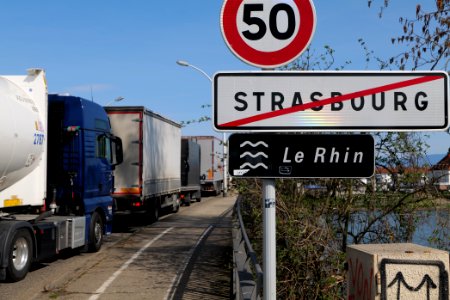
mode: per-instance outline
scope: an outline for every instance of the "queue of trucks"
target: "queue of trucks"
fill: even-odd
[[[194,199],[198,202],[202,201],[201,200],[201,178],[200,180],[201,153],[202,153],[200,145],[192,141],[189,138],[185,137],[181,140],[181,173],[180,171],[181,181],[180,202],[185,205],[190,206],[191,200]]]
[[[151,222],[157,221],[162,209],[177,212],[181,204],[190,205],[191,200],[201,201],[202,192],[210,191],[218,195],[223,183],[223,159],[220,155],[220,146],[214,136],[186,137],[181,136],[181,125],[141,106],[103,107],[89,100],[73,96],[48,94],[44,70],[31,68],[25,76],[0,76],[0,99],[2,106],[0,113],[0,136],[2,143],[0,150],[0,280],[19,281],[26,276],[32,262],[41,261],[57,254],[65,249],[85,248],[94,252],[99,250],[106,235],[112,234],[113,215],[144,211]]]
[[[200,183],[202,192],[217,195],[222,191],[223,187],[224,174],[223,167],[224,167],[223,160],[224,155],[223,148],[223,141],[214,136],[193,136],[188,139],[198,144],[202,150],[200,166]]]

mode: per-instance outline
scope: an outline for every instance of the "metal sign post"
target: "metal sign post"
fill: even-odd
[[[263,282],[263,299],[268,300],[276,300],[276,206],[275,179],[263,179],[263,204],[263,268],[264,273]]]
[[[314,5],[311,0],[295,0],[291,1],[275,0],[263,0],[258,3],[246,0],[224,0],[221,15],[221,27],[224,39],[232,52],[239,58],[245,62],[261,68],[274,68],[288,63],[296,58],[306,49],[310,42],[315,29],[316,22]],[[263,291],[264,299],[276,299],[276,245],[275,198],[275,179],[263,179],[263,245],[263,256],[264,280]]]

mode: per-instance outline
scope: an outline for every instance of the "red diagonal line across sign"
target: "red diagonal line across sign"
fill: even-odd
[[[292,113],[316,107],[350,100],[356,98],[392,90],[397,89],[441,79],[443,78],[442,76],[435,75],[431,76],[425,76],[380,86],[338,96],[294,106],[280,110],[268,112],[245,118],[225,123],[219,125],[219,127],[236,127],[259,121]]]

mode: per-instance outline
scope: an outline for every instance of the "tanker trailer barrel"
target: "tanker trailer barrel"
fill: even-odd
[[[0,140],[3,144],[0,148],[0,191],[7,188],[23,178],[37,167],[44,151],[45,135],[44,127],[37,107],[34,101],[28,94],[28,93],[11,81],[3,77],[0,77]]]

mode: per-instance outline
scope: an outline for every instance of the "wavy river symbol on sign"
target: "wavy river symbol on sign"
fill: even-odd
[[[262,163],[258,163],[255,165],[254,165],[250,163],[247,162],[243,164],[240,167],[240,169],[242,169],[246,167],[248,167],[252,169],[255,169],[259,167],[264,167],[262,168],[268,169],[268,165],[267,167],[266,165]]]
[[[253,143],[249,141],[246,141],[240,144],[240,146],[241,148],[247,145],[249,145],[253,147],[258,147],[256,146],[262,145],[266,147],[266,148],[270,147],[265,142],[261,141],[259,141],[255,143]]]
[[[261,151],[254,153],[253,153],[249,151],[246,151],[240,155],[240,159],[241,158],[249,157],[253,159],[262,157],[263,158],[268,159],[268,155],[265,153]],[[240,166],[240,170],[242,170],[247,167],[252,169],[263,168],[267,170],[268,169],[267,165],[261,162],[253,163],[249,162],[245,162]],[[253,148],[255,148],[259,146],[263,146],[269,149],[269,145],[263,141],[252,142],[250,141],[245,141],[240,144],[241,149],[242,148],[246,146],[250,146]],[[260,160],[262,159],[257,159]]]
[[[254,154],[250,152],[247,151],[247,152],[242,153],[240,156],[240,158],[242,158],[246,156],[251,156],[249,157],[255,158],[261,156],[266,157],[264,158],[268,158],[268,155],[263,152],[259,152]]]

